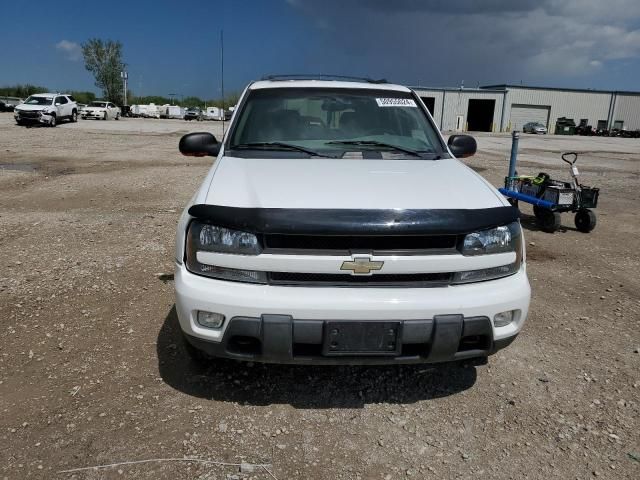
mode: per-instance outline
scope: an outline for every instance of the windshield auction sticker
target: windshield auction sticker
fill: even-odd
[[[376,98],[376,101],[379,107],[418,107],[413,99],[403,98]]]

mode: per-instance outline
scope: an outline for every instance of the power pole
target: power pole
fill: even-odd
[[[125,106],[127,106],[127,88],[128,72],[124,71],[121,72],[121,77],[123,80],[124,97],[123,104]]]

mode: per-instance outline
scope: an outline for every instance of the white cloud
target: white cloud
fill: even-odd
[[[73,61],[80,61],[82,58],[82,53],[81,46],[77,43],[63,39],[55,45],[56,50],[62,52],[68,60]]]

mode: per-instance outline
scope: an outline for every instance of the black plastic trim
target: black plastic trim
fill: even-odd
[[[517,337],[517,334],[510,337],[505,338],[497,340],[494,340],[494,342],[493,353],[494,353],[509,346]]]
[[[517,208],[509,206],[479,209],[431,209],[383,210],[361,209],[296,209],[274,208],[245,208],[200,204],[190,206],[188,213],[193,217],[213,223],[220,226],[254,233],[316,235],[397,235],[464,234],[510,223],[519,219],[519,212]]]
[[[322,355],[322,346],[325,339],[326,321],[294,319],[287,315],[263,315],[259,318],[245,317],[232,317],[221,342],[213,342],[185,335],[190,344],[212,356],[239,360],[289,364],[325,364],[329,365],[435,363],[473,359],[483,359],[508,345],[516,336],[493,343],[491,321],[486,317],[471,317],[465,318],[461,315],[440,315],[430,319],[417,320],[389,321],[398,324],[399,333],[397,354],[390,356],[360,355]],[[461,341],[470,336],[483,336],[488,340],[483,348],[461,349]],[[249,346],[246,351],[239,350],[239,339]],[[295,351],[314,352],[310,354],[296,354]],[[385,319],[371,322],[387,322]]]

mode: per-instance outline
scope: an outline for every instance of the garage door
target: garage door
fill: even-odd
[[[538,122],[548,128],[548,123],[550,111],[550,106],[525,105],[513,104],[511,110],[510,125],[511,123],[511,130],[521,130],[526,123],[533,122]]]

